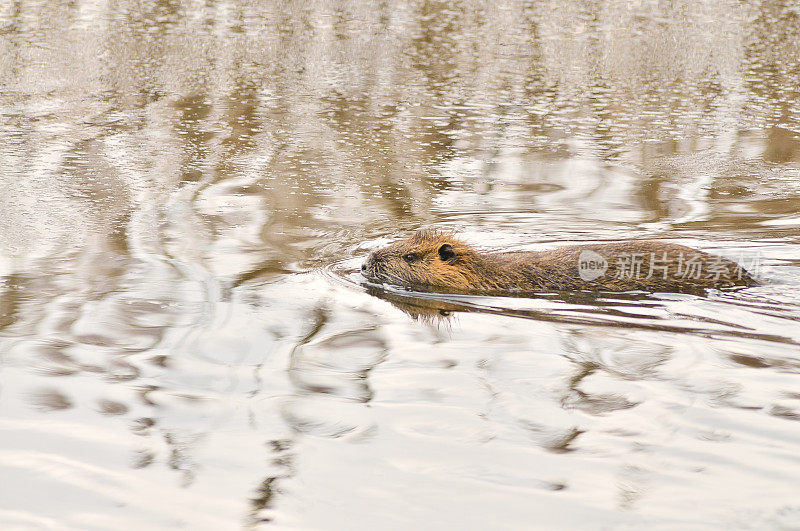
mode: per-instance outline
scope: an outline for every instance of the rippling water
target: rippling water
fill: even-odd
[[[5,529],[263,528],[296,529],[639,529],[800,528],[800,76],[800,12],[792,2],[771,1],[361,2],[301,2],[129,0],[11,1],[0,4],[0,475],[0,525]],[[654,237],[755,261],[762,286],[707,294],[546,294],[529,298],[439,295],[364,284],[357,269],[367,253],[422,226],[453,230],[481,249],[538,250],[571,243]]]

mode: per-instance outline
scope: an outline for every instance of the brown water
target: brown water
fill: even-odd
[[[0,4],[0,476],[0,526],[4,529],[459,529],[798,529],[800,517],[800,9],[781,1],[306,2],[123,0],[8,0]],[[706,295],[547,295],[531,298],[449,296],[364,287],[356,270],[367,252],[421,226],[456,230],[471,243],[487,249],[541,249],[565,243],[656,237],[745,258],[758,266],[762,287]]]

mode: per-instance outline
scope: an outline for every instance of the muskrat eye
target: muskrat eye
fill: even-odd
[[[411,263],[415,261],[420,257],[414,253],[410,253],[403,255],[403,257],[402,257],[407,263]]]

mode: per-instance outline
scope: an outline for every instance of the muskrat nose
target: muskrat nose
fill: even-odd
[[[361,271],[364,272],[366,271],[367,267],[366,263],[363,263],[361,266]]]

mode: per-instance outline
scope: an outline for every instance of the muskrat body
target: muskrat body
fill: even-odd
[[[362,273],[368,280],[400,285],[417,289],[458,293],[512,294],[533,292],[586,290],[620,292],[638,290],[656,292],[693,292],[714,288],[756,285],[755,281],[747,271],[731,260],[681,245],[654,240],[635,240],[624,242],[566,246],[553,250],[530,252],[500,252],[482,253],[447,232],[423,230],[408,238],[372,252],[361,267]]]

